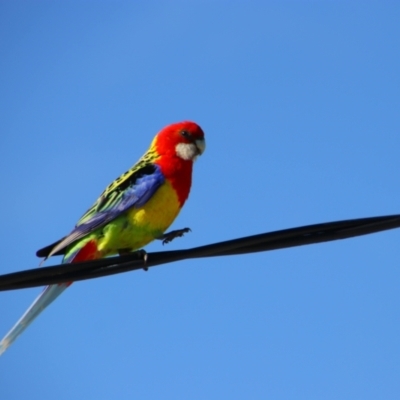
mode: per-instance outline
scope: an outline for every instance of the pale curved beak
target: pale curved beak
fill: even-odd
[[[206,144],[204,139],[197,139],[196,141],[195,139],[195,144],[198,150],[200,156],[205,150]]]

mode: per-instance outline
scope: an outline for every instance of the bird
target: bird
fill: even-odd
[[[171,124],[160,130],[153,139],[149,148],[134,166],[113,181],[102,193],[94,204],[83,215],[69,234],[56,242],[37,251],[37,256],[46,259],[55,255],[63,255],[62,263],[74,263],[102,258],[117,254],[121,255],[140,249],[155,239],[159,239],[166,243],[188,232],[189,228],[180,229],[169,232],[165,232],[175,219],[188,198],[191,186],[193,162],[205,151],[205,139],[203,129],[196,123],[189,120]],[[65,290],[72,282],[48,285],[0,342],[0,356],[37,316]]]

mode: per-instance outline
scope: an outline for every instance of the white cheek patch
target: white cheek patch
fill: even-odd
[[[199,153],[199,152],[195,144],[191,143],[179,143],[176,147],[176,154],[181,158],[185,160],[195,160],[195,159]]]

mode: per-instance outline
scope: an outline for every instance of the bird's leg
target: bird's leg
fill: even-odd
[[[156,239],[161,240],[163,245],[170,242],[177,237],[181,237],[186,233],[190,232],[192,230],[189,228],[182,228],[184,229],[180,229],[172,231],[165,233],[161,236]]]
[[[144,265],[143,269],[144,271],[148,271],[148,267],[146,265],[148,257],[148,255],[146,251],[142,249],[137,251],[133,252],[128,248],[118,249],[118,254],[121,256],[130,254],[135,253],[137,254],[139,258],[143,258],[145,267]]]

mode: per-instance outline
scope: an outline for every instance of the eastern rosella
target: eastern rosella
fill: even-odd
[[[204,132],[196,123],[186,121],[167,126],[156,135],[147,151],[134,166],[109,185],[94,204],[80,219],[70,234],[53,244],[38,251],[37,255],[46,259],[54,255],[63,255],[63,263],[72,263],[80,261],[97,259],[139,249],[155,239],[161,239],[167,242],[189,230],[187,228],[168,233],[164,233],[174,220],[188,197],[191,185],[193,161],[205,150]],[[47,286],[25,313],[0,343],[0,354],[4,352],[7,348],[40,313],[47,306],[61,294],[72,282]]]

